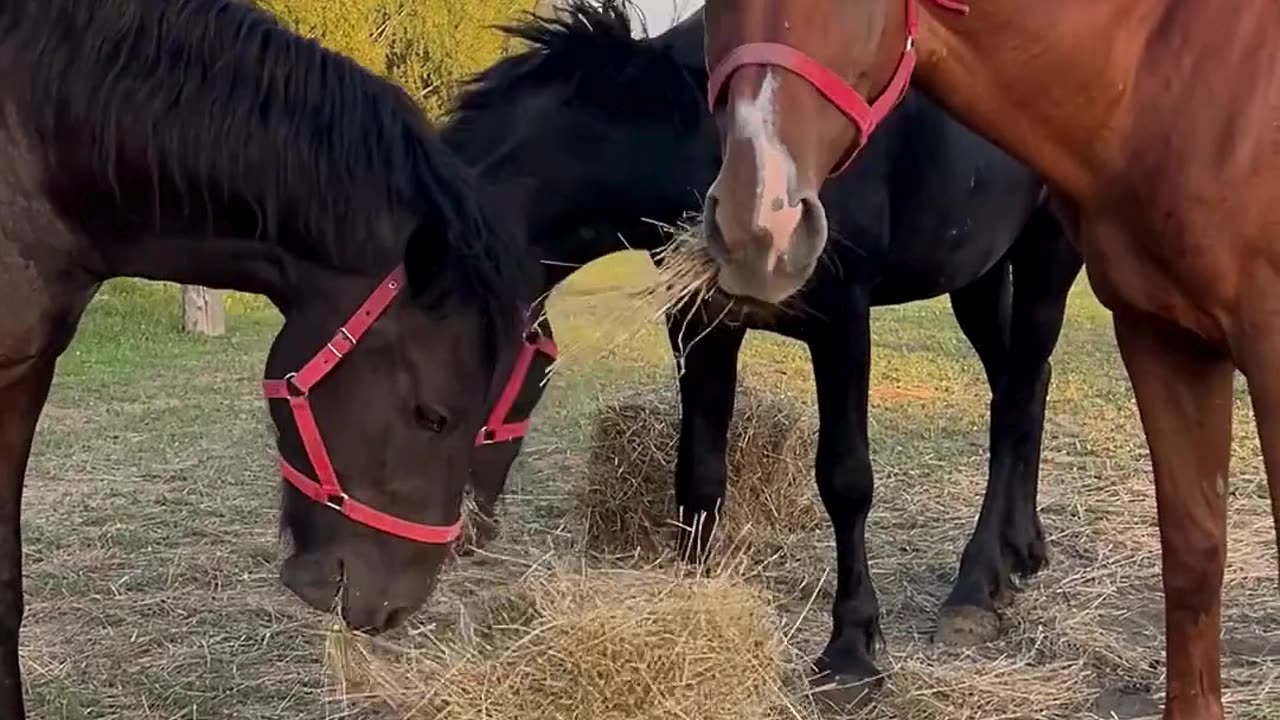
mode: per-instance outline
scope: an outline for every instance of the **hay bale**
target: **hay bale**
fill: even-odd
[[[789,705],[784,686],[790,665],[780,623],[767,596],[733,577],[685,578],[666,571],[553,572],[541,572],[521,580],[510,596],[526,599],[524,607],[508,608],[510,614],[488,617],[485,632],[438,639],[436,647],[385,657],[364,640],[355,643],[349,635],[339,635],[336,670],[348,692],[363,693],[394,709],[398,717],[451,720],[667,720],[678,717],[705,720],[765,720]]]
[[[574,515],[591,549],[608,553],[663,553],[673,547],[679,517],[673,488],[679,429],[679,411],[660,388],[642,388],[600,408],[587,467],[587,478],[575,500]],[[751,554],[776,551],[778,544],[821,526],[825,517],[815,494],[812,469],[817,427],[807,411],[780,391],[742,386],[737,393],[727,452],[728,488],[717,538]]]

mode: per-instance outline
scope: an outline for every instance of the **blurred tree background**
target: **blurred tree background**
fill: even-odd
[[[509,23],[530,11],[548,14],[554,11],[554,0],[254,0],[299,34],[317,39],[328,48],[346,55],[371,70],[402,85],[433,118],[439,119],[449,106],[451,94],[466,77],[490,65],[509,49],[507,39],[492,26]],[[225,331],[224,293],[194,286],[181,286],[183,326],[189,331],[206,335],[222,335]]]
[[[507,50],[506,38],[491,27],[518,19],[521,14],[546,6],[546,0],[260,0],[258,4],[276,14],[283,22],[301,34],[316,38],[328,47],[349,56],[371,70],[392,79],[406,88],[434,118],[447,109],[450,96],[461,80],[492,63]]]

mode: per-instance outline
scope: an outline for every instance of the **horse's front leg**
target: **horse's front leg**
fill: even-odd
[[[1167,642],[1166,720],[1222,720],[1220,664],[1221,594],[1226,549],[1226,498],[1231,439],[1233,365],[1227,357],[1161,332],[1146,318],[1115,315],[1115,329],[1120,351],[1132,382],[1153,465],[1161,542]]]
[[[1265,293],[1253,293],[1249,315],[1242,324],[1232,346],[1247,379],[1266,471],[1277,549],[1280,550],[1280,374],[1277,370],[1277,364],[1280,359],[1280,298],[1271,301]]]
[[[24,478],[38,418],[48,395],[55,364],[51,359],[32,359],[6,365],[4,356],[0,354],[0,719],[19,720],[24,719],[23,693],[18,652],[19,635],[24,611],[20,515]]]
[[[815,469],[820,495],[833,526],[837,566],[832,635],[816,664],[819,675],[813,679],[822,697],[841,708],[855,705],[883,682],[873,659],[880,637],[878,601],[869,569],[866,548],[866,525],[873,498],[873,476],[868,443],[868,404],[870,357],[869,303],[865,297],[854,297],[846,312],[839,313],[840,323],[815,334],[809,341],[819,408],[820,424]]]
[[[681,412],[678,451],[675,472],[675,494],[680,513],[679,549],[686,562],[696,563],[702,560],[711,542],[726,491],[728,432],[733,413],[736,388],[738,355],[746,332],[742,326],[719,325],[707,329],[702,309],[694,308],[668,313],[667,320],[669,338],[678,366]]]

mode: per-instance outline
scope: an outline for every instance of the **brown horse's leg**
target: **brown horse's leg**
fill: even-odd
[[[1116,337],[1135,392],[1153,463],[1161,540],[1166,617],[1167,677],[1166,720],[1219,720],[1223,717],[1220,669],[1221,590],[1226,550],[1226,491],[1231,439],[1233,366],[1225,354],[1206,351],[1152,327],[1150,319],[1115,316]]]
[[[53,374],[54,361],[41,359],[29,361],[20,367],[0,368],[0,719],[19,720],[24,717],[22,687],[18,655],[19,632],[24,609],[21,556],[20,512],[24,476],[38,418],[47,397]]]
[[[1246,327],[1235,350],[1247,378],[1266,469],[1276,536],[1277,548],[1280,552],[1280,373],[1276,366],[1276,361],[1280,356],[1280,327]]]

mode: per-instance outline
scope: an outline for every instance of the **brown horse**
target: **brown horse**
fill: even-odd
[[[1280,518],[1280,139],[1280,65],[1263,59],[1280,44],[1280,5],[1272,0],[1064,0],[974,0],[970,9],[951,0],[865,0],[708,0],[706,38],[725,161],[708,199],[706,222],[717,227],[723,265],[757,264],[734,272],[739,291],[774,300],[779,293],[772,277],[811,259],[792,255],[795,248],[822,248],[823,210],[815,195],[827,174],[865,140],[883,110],[897,101],[897,83],[914,72],[918,84],[961,120],[1037,169],[1053,186],[1058,207],[1085,256],[1091,285],[1112,313],[1118,344],[1134,388],[1153,463],[1163,555],[1168,667],[1165,718],[1222,718],[1220,666],[1220,598],[1226,550],[1225,511],[1235,367],[1246,375],[1256,414],[1275,515]]]

